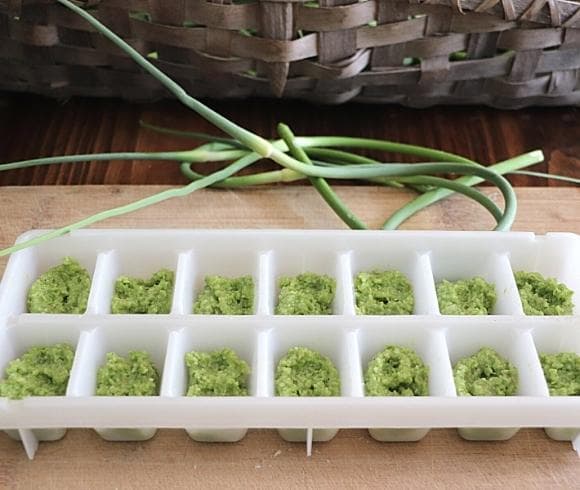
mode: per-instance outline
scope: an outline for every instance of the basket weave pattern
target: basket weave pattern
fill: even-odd
[[[321,0],[316,3],[303,0],[89,0],[82,3],[107,25],[184,86],[192,95],[222,98],[260,96],[302,98],[324,103],[340,103],[352,100],[364,102],[388,102],[420,107],[437,104],[484,104],[512,109],[530,105],[580,105],[580,3],[573,1],[545,0],[365,0]],[[57,97],[78,95],[104,97],[116,96],[134,100],[157,99],[168,95],[158,82],[143,72],[119,50],[79,18],[53,0],[0,0],[0,90],[31,92]]]

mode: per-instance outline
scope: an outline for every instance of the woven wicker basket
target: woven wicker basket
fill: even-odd
[[[91,0],[82,2],[105,23],[182,84],[192,95],[222,98],[231,97],[271,96],[307,99],[328,104],[350,101],[396,103],[412,106],[443,104],[485,104],[508,109],[531,105],[580,105],[580,2],[545,0],[335,0],[312,2],[301,0]],[[0,90],[32,92],[57,97],[78,95],[102,97],[116,96],[136,100],[149,100],[168,96],[162,87],[83,21],[53,0],[0,0]]]

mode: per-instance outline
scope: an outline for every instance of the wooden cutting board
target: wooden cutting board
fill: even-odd
[[[150,441],[143,443],[108,443],[89,430],[71,430],[61,442],[42,443],[34,461],[28,461],[19,444],[0,433],[0,488],[164,488],[286,487],[291,488],[417,487],[448,488],[502,487],[507,488],[577,488],[580,481],[580,459],[569,443],[551,441],[538,429],[520,431],[511,441],[492,443],[465,442],[452,430],[435,430],[419,443],[377,443],[363,430],[342,430],[332,442],[315,444],[312,457],[306,458],[304,445],[283,442],[273,430],[251,431],[242,442],[234,444],[196,444],[180,430],[162,430]],[[206,191],[102,223],[99,227],[181,228],[344,228],[310,187],[297,187],[235,191]],[[7,247],[21,233],[32,228],[51,228],[71,222],[103,209],[123,204],[165,189],[158,186],[84,186],[80,187],[0,187],[0,248]],[[518,188],[519,210],[515,229],[538,232],[557,231],[580,232],[580,190],[576,188]],[[426,211],[406,224],[408,229],[489,229],[493,222],[480,208],[459,197],[454,197]],[[338,192],[372,226],[379,226],[383,219],[410,197],[409,193],[370,187],[339,187]],[[498,200],[497,191],[485,191]]]

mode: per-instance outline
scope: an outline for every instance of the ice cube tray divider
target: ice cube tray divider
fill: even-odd
[[[558,233],[539,236],[528,233],[454,232],[375,232],[278,230],[82,230],[12,255],[0,287],[0,370],[31,346],[68,340],[77,346],[66,396],[17,400],[0,399],[0,429],[16,431],[31,458],[41,438],[57,437],[59,429],[78,427],[98,428],[108,438],[122,437],[149,438],[157,428],[182,428],[198,440],[239,440],[248,428],[274,428],[305,441],[309,453],[313,440],[323,440],[338,428],[368,428],[378,440],[418,440],[434,427],[495,431],[516,430],[520,427],[541,427],[565,433],[580,452],[580,422],[580,397],[550,397],[537,354],[569,347],[580,354],[580,319],[578,305],[568,317],[524,317],[513,274],[514,270],[537,270],[565,282],[580,299],[580,274],[571,272],[568,263],[580,270],[580,236]],[[37,276],[69,255],[78,259],[93,275],[87,311],[82,315],[24,314],[27,289]],[[249,397],[185,398],[187,376],[183,355],[190,350],[210,350],[230,346],[252,366]],[[292,346],[309,346],[331,357],[341,374],[342,396],[331,398],[283,398],[274,396],[274,371],[279,358]],[[414,348],[430,368],[429,397],[364,397],[363,373],[369,360],[388,343]],[[520,390],[515,397],[456,397],[451,365],[483,346],[493,347],[517,365],[520,371]],[[122,354],[142,348],[151,352],[162,376],[159,397],[94,397],[97,370],[107,351]],[[353,286],[358,271],[397,269],[406,274],[413,284],[415,299],[414,316],[357,316]],[[120,275],[147,277],[164,266],[175,270],[175,286],[170,315],[110,315],[110,306],[116,278]],[[331,275],[338,281],[332,316],[274,316],[278,277],[308,272]],[[192,315],[193,299],[209,274],[234,277],[249,274],[255,281],[255,314],[246,316]],[[437,280],[467,278],[478,274],[495,283],[499,301],[493,315],[482,317],[441,315],[435,290]],[[553,338],[544,332],[554,330]]]

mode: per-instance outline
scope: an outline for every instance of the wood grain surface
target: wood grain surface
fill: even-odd
[[[392,106],[365,105],[317,106],[295,101],[248,100],[244,101],[210,101],[211,106],[242,125],[266,137],[275,137],[276,123],[283,120],[299,135],[345,135],[386,139],[434,147],[464,155],[488,165],[533,149],[543,149],[547,162],[537,166],[536,170],[580,177],[580,110],[576,108],[535,108],[514,112],[474,107],[453,107],[416,110]],[[122,151],[160,151],[192,148],[199,143],[154,133],[139,127],[139,119],[184,130],[217,133],[212,126],[173,100],[143,105],[131,104],[115,100],[77,99],[61,102],[30,96],[11,95],[0,99],[0,162],[64,154]],[[81,184],[176,184],[185,182],[175,163],[134,161],[53,166],[0,173],[0,185]],[[515,185],[561,186],[570,184],[514,175],[511,179]],[[397,155],[375,155],[387,161],[409,161]],[[263,163],[260,168],[272,168],[271,164]]]
[[[345,229],[345,225],[323,201],[313,188],[304,186],[286,187],[271,186],[257,189],[227,190],[212,189],[199,191],[183,198],[173,199],[136,212],[97,223],[94,227],[107,228],[280,228],[303,229]],[[42,186],[25,188],[14,186],[0,188],[0,201],[2,205],[0,216],[0,249],[11,245],[18,235],[30,229],[59,227],[79,220],[97,212],[126,204],[170,188],[166,186]],[[518,202],[518,213],[513,229],[541,233],[552,231],[580,232],[580,188],[532,188],[518,187],[516,191]],[[401,229],[426,229],[487,230],[493,228],[494,221],[482,207],[460,196],[455,195],[415,215]],[[411,192],[374,186],[342,186],[336,191],[371,228],[379,228],[386,217],[416,195]],[[501,205],[501,194],[493,188],[487,188],[483,191],[497,203]],[[7,259],[0,258],[0,270]]]
[[[28,461],[20,445],[0,432],[0,488],[220,488],[437,488],[577,488],[580,480],[580,460],[569,443],[550,441],[540,429],[521,430],[510,442],[478,443],[462,441],[454,430],[435,430],[419,443],[377,443],[363,430],[342,430],[332,442],[315,444],[312,458],[306,458],[304,445],[283,442],[272,430],[250,431],[245,440],[235,444],[196,444],[180,430],[162,430],[150,441],[143,443],[112,443],[103,441],[91,430],[71,430],[61,442],[42,443],[34,461]],[[311,188],[298,186],[290,188],[272,188],[250,191],[204,191],[103,223],[102,227],[177,228],[340,228],[344,227]],[[166,189],[158,186],[44,186],[27,188],[11,187],[0,188],[3,210],[0,216],[0,247],[8,246],[21,233],[31,228],[57,226],[79,219],[104,207],[118,205]],[[554,231],[580,232],[580,190],[576,188],[517,188],[520,207],[515,229],[539,232]],[[487,229],[492,221],[478,208],[455,196],[409,221],[406,228],[425,229]],[[338,191],[373,226],[379,225],[385,216],[411,196],[407,192],[382,189],[344,186]],[[488,188],[487,193],[497,199],[497,191]]]
[[[577,488],[580,477],[580,460],[569,444],[550,441],[541,430],[522,430],[510,441],[494,443],[476,443],[463,441],[454,430],[433,430],[419,443],[378,443],[363,430],[342,430],[332,442],[315,444],[311,458],[306,457],[304,444],[284,442],[275,431],[266,430],[252,431],[238,444],[203,444],[192,441],[183,430],[161,430],[152,440],[142,443],[106,443],[90,430],[71,430],[61,442],[42,444],[34,461],[28,461],[19,444],[0,433],[0,488],[82,488],[86,489],[175,488],[294,488],[298,489],[381,488],[405,489],[409,488],[452,489],[486,488],[519,489]]]

